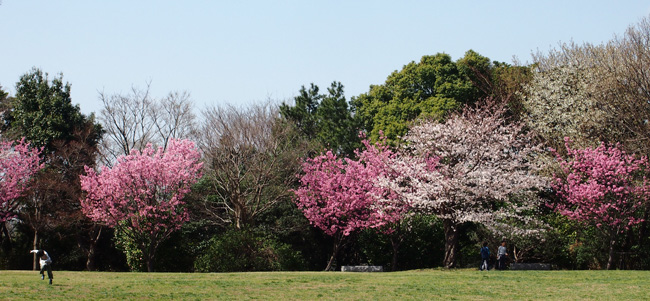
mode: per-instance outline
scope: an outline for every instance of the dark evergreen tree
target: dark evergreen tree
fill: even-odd
[[[355,149],[360,147],[359,130],[350,107],[344,95],[344,86],[339,82],[334,81],[327,90],[327,94],[319,94],[319,87],[312,83],[307,90],[304,85],[300,90],[299,95],[295,97],[293,106],[283,103],[280,107],[281,114],[284,118],[293,123],[301,134],[311,141],[321,144],[322,148],[330,149],[338,153],[352,155]]]

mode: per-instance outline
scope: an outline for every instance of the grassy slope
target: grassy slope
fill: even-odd
[[[49,286],[46,281],[41,281],[37,271],[0,271],[0,299],[44,298],[49,299],[96,299],[101,298],[124,299],[159,299],[170,298],[193,299],[338,299],[473,299],[516,299],[520,300],[549,299],[650,299],[650,271],[500,271],[481,272],[474,270],[425,270],[390,273],[291,272],[257,273],[231,273],[215,274],[74,272],[55,271],[54,285]]]

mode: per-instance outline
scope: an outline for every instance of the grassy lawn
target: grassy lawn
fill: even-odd
[[[353,300],[382,299],[386,300],[403,299],[464,299],[479,300],[486,299],[527,300],[548,299],[612,299],[627,300],[650,299],[650,271],[501,271],[480,272],[476,270],[420,270],[390,273],[293,272],[227,273],[216,274],[76,272],[54,271],[54,285],[50,286],[46,280],[41,281],[37,271],[0,271],[0,298],[5,299],[214,299],[321,299]]]

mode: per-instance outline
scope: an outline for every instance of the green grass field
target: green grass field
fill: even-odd
[[[50,286],[36,271],[0,271],[0,298],[5,299],[187,299],[310,299],[362,300],[427,299],[463,299],[480,300],[484,299],[527,300],[550,299],[608,299],[629,300],[650,299],[650,271],[500,271],[480,272],[476,270],[420,270],[390,273],[293,272],[225,273],[218,274],[77,272],[55,271],[54,285]]]

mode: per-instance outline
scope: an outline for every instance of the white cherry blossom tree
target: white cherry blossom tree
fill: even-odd
[[[541,151],[520,123],[508,123],[504,117],[505,105],[486,102],[476,108],[468,107],[461,113],[453,115],[445,122],[423,121],[413,126],[405,137],[406,146],[403,153],[392,164],[398,177],[381,179],[382,184],[399,194],[417,210],[433,213],[442,220],[445,234],[445,252],[444,265],[449,268],[455,267],[459,250],[459,226],[464,223],[476,223],[481,224],[498,233],[532,234],[540,231],[541,223],[534,218],[534,213],[541,204],[535,194],[536,188],[547,186],[547,180],[536,173],[539,168],[535,163],[534,157]],[[522,227],[513,225],[527,225]]]

